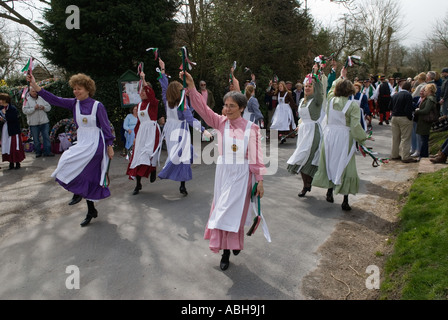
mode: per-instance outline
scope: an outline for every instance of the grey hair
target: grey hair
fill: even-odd
[[[430,71],[429,70],[428,75],[431,79],[431,80],[435,80],[436,77],[436,73],[434,71]]]
[[[246,96],[236,91],[230,91],[224,96],[223,101],[225,105],[226,100],[230,98],[234,100],[240,108],[246,108],[248,102]]]

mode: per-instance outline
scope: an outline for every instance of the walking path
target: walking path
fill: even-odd
[[[245,250],[237,257],[232,256],[230,268],[223,273],[219,268],[220,255],[212,254],[203,236],[213,195],[214,165],[193,165],[193,181],[187,183],[188,197],[180,195],[178,183],[158,180],[153,184],[143,180],[143,189],[138,196],[131,196],[135,184],[125,176],[127,161],[118,155],[111,164],[111,187],[112,197],[98,203],[99,217],[84,229],[79,226],[86,213],[85,201],[73,207],[67,206],[72,196],[60,187],[50,176],[57,164],[59,157],[34,159],[29,153],[20,170],[0,170],[0,295],[0,299],[164,299],[243,300],[248,299],[297,300],[313,298],[309,291],[302,287],[304,278],[319,267],[322,257],[319,249],[328,241],[345,216],[341,209],[342,196],[335,196],[335,205],[325,202],[325,190],[315,188],[304,200],[296,196],[303,186],[299,177],[291,176],[286,169],[286,161],[294,151],[295,141],[290,140],[279,148],[279,168],[276,174],[265,178],[265,196],[262,200],[262,207],[270,229],[273,243],[267,243],[260,229],[254,236],[245,238]],[[363,207],[367,197],[371,202],[385,195],[374,191],[386,181],[400,183],[413,179],[424,164],[391,164],[373,168],[370,161],[358,154],[357,162],[361,180],[360,194],[349,199],[354,210],[349,214],[372,217]],[[390,127],[376,127],[375,141],[367,143],[383,158],[390,156]],[[73,266],[79,270],[80,289],[69,289],[66,284],[72,280]]]

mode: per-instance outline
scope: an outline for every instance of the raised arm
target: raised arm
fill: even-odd
[[[184,73],[186,76],[186,80],[188,87],[190,102],[194,109],[202,118],[208,125],[214,128],[218,128],[220,123],[224,117],[217,114],[211,109],[207,105],[202,96],[197,90],[195,86],[194,81],[191,75],[187,72],[180,72],[180,79],[183,79]]]
[[[33,75],[27,75],[27,80],[30,84],[30,85],[39,95],[41,97],[47,102],[51,105],[53,105],[72,110],[74,109],[76,99],[69,99],[63,98],[56,96],[49,92],[43,89],[37,84]]]

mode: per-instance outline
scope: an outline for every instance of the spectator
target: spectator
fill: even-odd
[[[264,117],[260,110],[259,105],[259,103],[255,95],[255,87],[251,85],[247,85],[245,92],[246,98],[248,101],[247,106],[245,109],[244,113],[243,118],[256,124],[261,128],[265,127],[264,126],[264,122],[263,124]]]
[[[440,102],[441,106],[441,114],[447,117],[448,113],[448,68],[444,68],[441,73],[443,81],[441,89],[441,98]]]
[[[416,76],[415,80],[414,89],[412,95],[413,99],[415,99],[414,102],[418,101],[420,97],[420,91],[424,88],[427,83],[426,82],[426,74],[424,73],[420,73],[420,74]]]
[[[402,87],[402,91],[395,94],[392,98],[391,104],[392,118],[391,122],[392,128],[392,148],[391,159],[396,160],[401,159],[405,164],[418,161],[411,157],[411,144],[413,125],[413,120],[412,122],[414,108],[412,100],[412,96],[410,92],[411,88],[411,82],[405,82]]]
[[[42,157],[42,150],[44,156],[54,157],[54,155],[51,151],[51,145],[49,133],[50,130],[49,121],[47,114],[51,109],[51,105],[38,95],[34,88],[30,88],[28,96],[22,110],[27,117],[27,121],[33,138],[34,147],[36,158]],[[40,135],[42,135],[43,149],[40,140]]]
[[[434,158],[430,159],[431,162],[436,164],[437,163],[446,163],[448,152],[448,139],[446,139],[438,153]]]
[[[206,103],[210,108],[214,110],[215,106],[215,100],[213,94],[207,87],[207,85],[205,81],[203,80],[201,81],[200,82],[200,89],[199,91],[204,98],[204,99]]]
[[[426,83],[429,84],[433,84],[436,86],[436,90],[435,97],[437,102],[440,100],[441,90],[437,83],[438,81],[438,76],[436,72],[434,71],[429,71],[426,75]]]
[[[129,155],[130,150],[134,143],[135,138],[135,134],[134,129],[137,124],[138,120],[138,105],[136,105],[132,108],[131,112],[126,117],[123,123],[123,129],[125,130],[124,134],[125,140],[125,152],[128,157]]]
[[[424,115],[428,115],[432,109],[437,107],[436,95],[437,89],[435,84],[431,83],[426,85],[422,94],[423,99],[419,107],[415,111],[415,115],[418,116],[416,133],[420,135],[421,139],[420,158],[424,158],[429,156],[429,139],[431,124],[424,119]]]
[[[390,84],[386,79],[384,75],[380,77],[381,83],[377,88],[374,95],[376,102],[377,100],[380,116],[380,120],[379,125],[383,125],[383,121],[385,121],[387,125],[388,123],[389,125],[389,120],[388,116],[389,110],[389,106],[391,99],[393,88]]]
[[[11,104],[11,98],[8,94],[0,93],[0,121],[2,124],[2,162],[9,162],[9,170],[15,169],[17,170],[21,168],[20,164],[25,158],[25,154],[23,144],[21,138],[21,130],[19,120],[19,114],[17,108]]]
[[[371,126],[371,112],[368,103],[368,97],[362,91],[362,84],[358,82],[354,83],[355,90],[354,101],[357,102],[360,107],[361,113],[361,126],[362,124],[364,130],[367,131],[369,126],[370,128]],[[369,123],[366,123],[366,119],[367,121]]]

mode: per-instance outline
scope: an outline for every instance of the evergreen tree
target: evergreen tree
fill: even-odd
[[[154,60],[154,56],[145,51],[149,47],[158,47],[162,50],[171,46],[172,39],[176,26],[173,18],[178,4],[176,0],[153,0],[149,1],[131,0],[115,0],[101,1],[79,0],[51,0],[51,8],[43,15],[49,24],[43,28],[42,43],[45,56],[54,64],[65,69],[70,73],[82,72],[94,76],[113,75],[118,76],[128,69],[135,70],[139,61],[149,61]],[[65,24],[70,15],[66,13],[66,8],[71,5],[76,5],[80,10],[80,29],[68,29]]]

